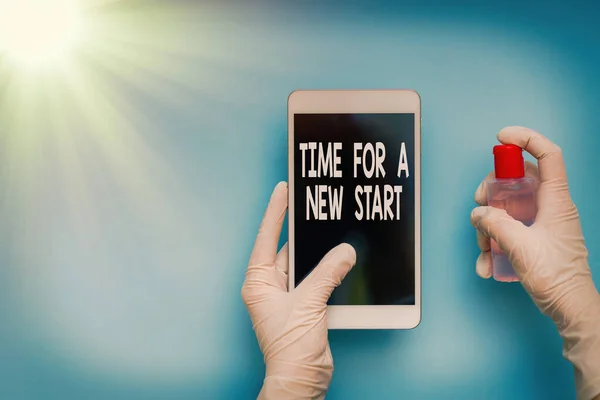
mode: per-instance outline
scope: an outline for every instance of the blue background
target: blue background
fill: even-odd
[[[506,125],[524,125],[538,130],[557,142],[564,150],[573,197],[579,209],[597,283],[600,275],[600,213],[597,202],[600,191],[597,163],[600,87],[599,5],[591,1],[398,1],[355,2],[154,2],[116,1],[90,11],[102,38],[78,53],[77,73],[46,81],[45,97],[40,95],[25,112],[33,123],[22,129],[6,123],[14,98],[0,104],[0,130],[3,142],[0,157],[0,399],[205,399],[254,398],[261,386],[265,368],[240,293],[249,252],[271,190],[278,181],[286,179],[286,97],[298,88],[414,88],[423,100],[423,323],[414,331],[334,331],[329,334],[336,367],[329,399],[565,399],[574,398],[572,367],[561,357],[561,342],[552,324],[540,314],[520,287],[482,280],[475,275],[476,240],[469,222],[474,190],[491,168],[495,133]],[[0,84],[12,76],[2,69]]]

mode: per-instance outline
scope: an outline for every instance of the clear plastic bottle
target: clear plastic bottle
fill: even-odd
[[[535,181],[531,178],[525,176],[524,161],[521,148],[515,145],[498,145],[493,148],[495,177],[487,181],[487,187],[488,205],[497,208],[503,209],[515,219],[528,226],[534,223],[537,212]],[[507,255],[501,251],[497,243],[491,239],[491,255],[493,276],[496,281],[505,282],[517,282],[518,278],[515,273]]]

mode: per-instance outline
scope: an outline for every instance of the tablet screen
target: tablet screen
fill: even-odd
[[[357,263],[330,298],[329,305],[415,305],[415,176],[414,172],[415,138],[415,114],[295,114],[293,119],[294,143],[293,199],[294,203],[293,229],[294,237],[294,280],[297,287],[330,249],[343,242],[349,243],[356,249]]]

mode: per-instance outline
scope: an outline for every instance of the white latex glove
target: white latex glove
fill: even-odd
[[[542,135],[529,129],[520,127],[510,127],[502,130],[498,135],[500,143],[518,145],[538,159],[538,169],[532,164],[527,164],[527,175],[536,177],[539,183],[538,194],[538,214],[533,225],[529,228],[508,216],[505,211],[487,206],[486,183],[482,182],[475,194],[475,200],[481,207],[475,208],[471,215],[471,222],[478,232],[478,243],[482,252],[477,261],[476,269],[481,278],[491,277],[490,248],[490,237],[497,242],[501,250],[507,254],[521,283],[540,310],[554,321],[564,342],[563,355],[574,365],[577,399],[581,400],[600,399],[600,296],[594,285],[588,263],[588,253],[584,243],[578,212],[570,196],[564,162],[560,148]]]
[[[262,222],[250,260],[242,292],[242,297],[247,307],[266,365],[266,376],[258,399],[324,399],[333,374],[333,361],[328,340],[327,315],[327,302],[331,294],[354,265],[356,257],[354,249],[349,244],[341,244],[330,251],[308,277],[293,291],[288,292],[288,257],[287,244],[277,253],[279,239],[288,204],[287,199],[288,193],[287,184],[283,182],[276,186]]]

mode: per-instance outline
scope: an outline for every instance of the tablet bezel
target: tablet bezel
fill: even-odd
[[[305,113],[324,114],[347,113],[411,113],[415,115],[414,132],[415,153],[414,167],[415,203],[415,305],[374,305],[328,306],[328,329],[412,329],[419,325],[421,318],[422,303],[421,266],[422,262],[421,257],[421,99],[415,90],[298,90],[291,93],[288,98],[288,152],[289,216],[288,224],[289,230],[289,290],[294,290],[294,256],[295,252],[294,229],[294,115]]]

